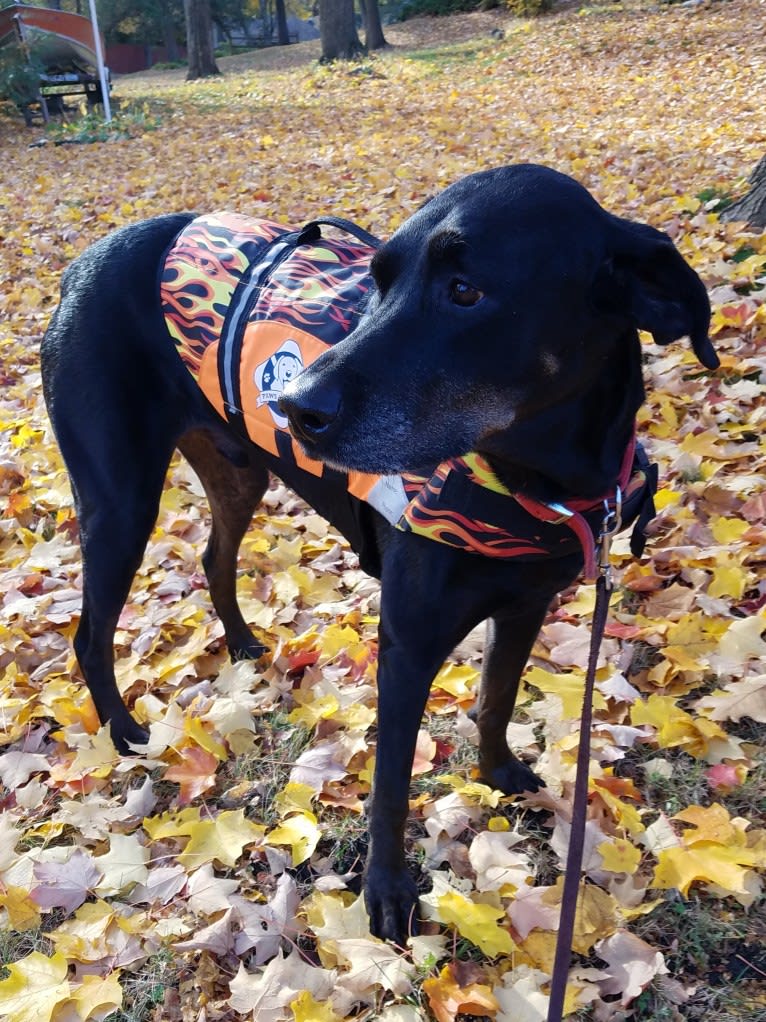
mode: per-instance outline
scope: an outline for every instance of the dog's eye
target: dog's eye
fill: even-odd
[[[465,280],[456,279],[451,282],[449,291],[450,295],[450,299],[453,303],[462,307],[468,307],[476,305],[483,297],[483,293]]]

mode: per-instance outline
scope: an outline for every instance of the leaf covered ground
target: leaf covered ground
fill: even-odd
[[[42,406],[37,349],[66,263],[111,228],[175,209],[231,209],[298,223],[325,212],[347,215],[385,237],[434,190],[468,172],[521,159],[547,163],[580,179],[608,209],[667,230],[710,288],[720,371],[704,373],[684,345],[646,349],[647,402],[639,417],[642,436],[661,468],[659,511],[650,548],[638,563],[617,543],[618,583],[597,689],[583,909],[578,919],[568,1010],[579,1019],[766,1019],[764,876],[766,869],[766,769],[760,747],[766,723],[766,516],[763,378],[766,367],[766,238],[716,216],[764,151],[762,90],[766,79],[766,7],[755,0],[684,8],[582,8],[528,23],[487,13],[389,28],[393,50],[357,65],[319,68],[312,44],[231,59],[221,80],[185,85],[181,72],[150,73],[117,83],[121,130],[101,144],[28,146],[42,131],[26,129],[9,108],[1,113],[0,362],[0,915],[0,1016],[16,1022],[103,1019],[334,1022],[348,1018],[531,1021],[543,1020],[554,945],[592,592],[578,587],[555,606],[535,648],[510,742],[535,762],[549,787],[535,799],[507,799],[476,782],[471,708],[481,656],[481,637],[471,637],[434,685],[415,761],[408,849],[423,892],[424,933],[403,953],[371,939],[357,894],[365,846],[363,808],[375,752],[376,588],[325,523],[276,484],[244,541],[240,589],[246,616],[274,652],[267,671],[228,663],[200,571],[208,518],[198,483],[182,460],[173,466],[156,528],[117,633],[119,683],[138,716],[153,726],[148,756],[120,761],[95,717],[70,650],[79,612],[80,566],[70,491]]]

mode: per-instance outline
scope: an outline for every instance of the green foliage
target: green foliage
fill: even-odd
[[[503,6],[518,16],[526,17],[535,16],[550,11],[553,5],[553,0],[407,0],[401,10],[401,20],[427,15],[441,16],[464,12],[491,10]]]
[[[35,100],[38,93],[41,69],[38,62],[33,54],[27,54],[21,49],[9,46],[7,50],[0,51],[0,98],[12,102],[18,106],[23,106]]]
[[[732,204],[733,200],[731,195],[728,191],[722,190],[715,186],[711,186],[700,191],[696,196],[707,208],[714,209],[719,213]]]
[[[119,141],[123,139],[139,137],[145,133],[156,130],[160,124],[159,118],[149,110],[146,105],[132,107],[127,105],[114,111],[112,122],[106,123],[100,109],[73,120],[59,122],[51,121],[46,128],[46,140],[56,145]]]
[[[431,15],[439,16],[479,10],[485,10],[498,5],[497,0],[408,0],[401,9],[401,19],[405,20],[409,18]]]
[[[519,17],[535,17],[549,12],[553,6],[553,0],[505,0],[506,7],[515,15]]]

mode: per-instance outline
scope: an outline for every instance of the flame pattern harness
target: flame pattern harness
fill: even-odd
[[[325,470],[321,463],[307,458],[290,434],[277,402],[286,384],[330,346],[342,340],[358,324],[373,285],[368,267],[378,241],[352,223],[328,217],[295,231],[270,221],[225,212],[194,219],[177,237],[165,257],[160,280],[160,298],[165,321],[180,357],[214,407],[242,436],[276,457],[289,458],[299,470],[320,477]],[[431,475],[374,476],[349,471],[346,482],[349,493],[372,506],[397,528],[488,557],[532,559],[564,556],[582,550],[587,578],[596,576],[595,544],[606,513],[613,512],[620,492],[623,526],[637,519],[631,544],[635,554],[643,549],[643,528],[654,513],[652,498],[657,472],[634,439],[626,451],[616,489],[598,500],[576,500],[561,504],[548,504],[507,490],[478,452],[440,463]],[[322,237],[320,222],[341,228],[352,240]]]

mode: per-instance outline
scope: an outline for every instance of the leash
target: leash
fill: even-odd
[[[611,538],[621,529],[621,492],[618,486],[613,509],[605,501],[605,513],[598,542],[599,552],[599,572],[596,582],[596,595],[581,717],[575,782],[572,807],[571,825],[560,917],[550,994],[547,1022],[562,1022],[581,876],[584,840],[587,816],[590,749],[590,736],[592,725],[593,696],[598,656],[605,628],[613,585],[610,562]]]

